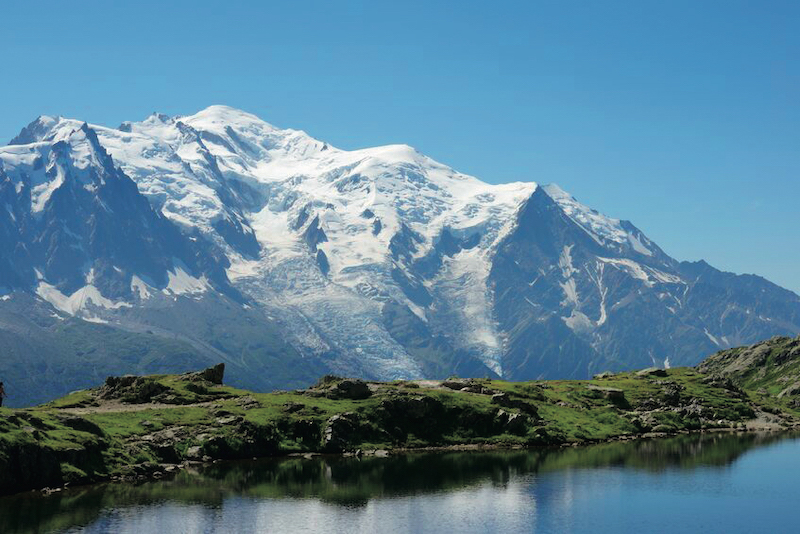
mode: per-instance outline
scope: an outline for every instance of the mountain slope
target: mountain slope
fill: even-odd
[[[771,396],[788,403],[790,407],[796,408],[800,407],[800,369],[800,336],[793,338],[777,336],[768,340],[748,346],[734,348],[721,351],[707,358],[697,367],[702,372],[730,379],[747,388],[766,396]]]
[[[376,379],[443,377],[454,373],[475,376],[582,378],[597,370],[696,363],[699,355],[774,335],[800,333],[800,297],[759,278],[722,273],[703,263],[682,263],[668,256],[631,223],[606,217],[581,204],[557,186],[526,183],[491,185],[434,161],[403,144],[346,152],[298,131],[277,128],[246,112],[214,105],[190,117],[156,115],[112,129],[63,118],[39,117],[0,152],[0,240],[0,292],[8,299],[35,294],[60,316],[105,322],[110,329],[177,337],[205,356],[215,355],[249,378],[248,387],[274,387],[307,379],[309,369]],[[272,378],[251,373],[266,362],[275,372]],[[237,331],[236,336],[224,336],[221,323]]]

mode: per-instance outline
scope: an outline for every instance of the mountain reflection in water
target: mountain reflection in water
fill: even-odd
[[[550,531],[608,530],[642,528],[648,530],[715,530],[738,531],[745,523],[725,524],[725,518],[737,518],[736,512],[723,510],[759,487],[739,479],[734,463],[750,450],[793,448],[794,454],[786,453],[786,460],[799,457],[800,441],[787,435],[709,434],[572,448],[520,451],[417,453],[384,458],[343,458],[287,459],[215,464],[184,471],[167,480],[135,484],[107,484],[70,490],[45,497],[33,493],[0,499],[0,532],[40,533],[45,532],[242,532],[323,530],[359,532]],[[773,527],[795,523],[799,513],[787,509],[783,518],[773,518]],[[756,471],[780,477],[782,469],[767,462]],[[660,516],[689,522],[689,512],[695,523],[660,524]],[[716,504],[719,514],[700,509],[704,498]],[[798,470],[797,461],[787,464],[785,477]],[[747,502],[757,505],[758,494]]]

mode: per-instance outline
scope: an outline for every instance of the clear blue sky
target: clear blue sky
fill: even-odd
[[[631,220],[676,259],[705,259],[725,271],[756,273],[800,293],[800,1],[462,2],[201,2],[15,2],[4,5],[0,26],[0,140],[6,141],[39,114],[57,114],[114,126],[125,120],[139,120],[154,111],[185,115],[217,102],[245,109],[278,126],[299,128],[345,149],[402,141],[445,163],[490,182],[529,180],[558,183],[585,203],[609,215]]]

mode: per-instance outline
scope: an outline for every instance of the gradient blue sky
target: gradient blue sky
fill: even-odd
[[[704,259],[725,270],[758,274],[800,293],[800,1],[462,2],[194,2],[16,2],[4,4],[0,28],[0,141],[5,142],[39,114],[63,115],[112,126],[157,112],[186,115],[217,102],[245,109],[278,126],[299,128],[344,149],[405,141],[443,163],[491,182],[530,180],[557,183],[590,206],[614,217],[629,219],[677,259]]]

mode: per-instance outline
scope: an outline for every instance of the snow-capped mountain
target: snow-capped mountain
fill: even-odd
[[[800,332],[800,297],[757,277],[724,274],[705,264],[678,263],[629,223],[610,218],[584,206],[556,186],[527,183],[491,185],[453,170],[402,144],[346,152],[299,131],[276,128],[250,114],[223,106],[213,106],[187,118],[160,115],[110,128],[62,118],[39,117],[0,151],[0,295],[0,341],[12,331],[15,344],[30,334],[11,327],[33,307],[51,309],[49,322],[38,327],[51,333],[62,324],[104,323],[104,335],[125,332],[149,347],[166,339],[184,344],[184,352],[202,360],[225,359],[239,382],[250,387],[292,386],[322,371],[384,379],[451,375],[498,375],[513,379],[540,377],[583,377],[601,368],[693,363],[712,350],[773,335]],[[147,358],[132,355],[119,364],[138,369]],[[159,360],[159,369],[188,362]]]

